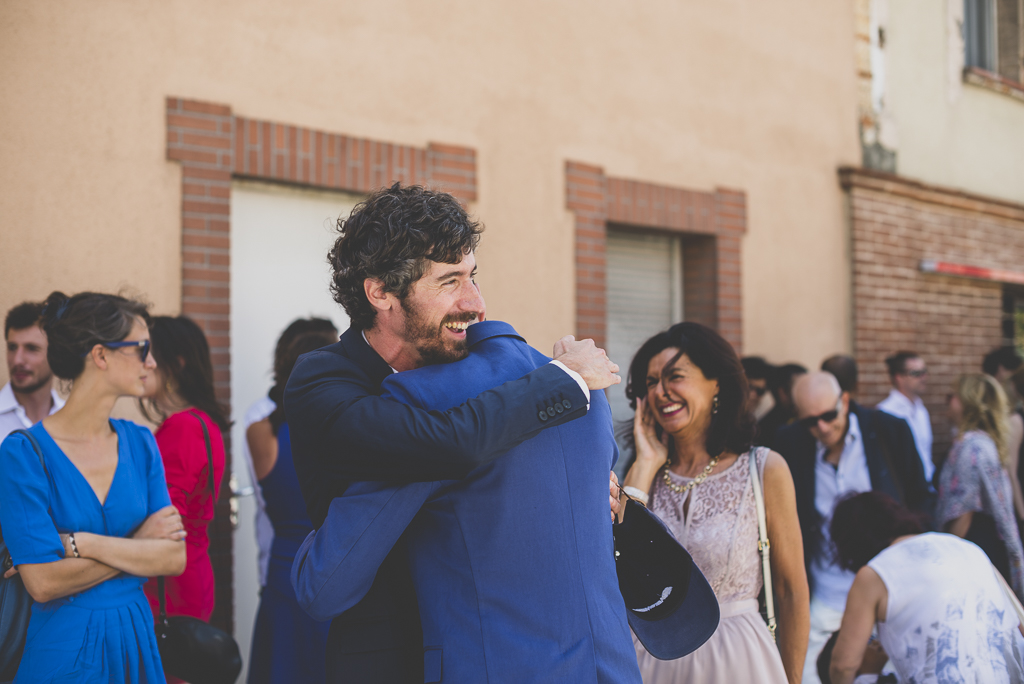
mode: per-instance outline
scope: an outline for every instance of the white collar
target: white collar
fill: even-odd
[[[365,330],[361,330],[361,334],[364,340],[368,346],[372,349],[373,349],[372,345],[371,345],[366,337],[365,332]],[[398,373],[398,371],[389,365],[393,373]]]
[[[7,382],[0,390],[0,413],[5,413],[22,407],[17,400],[10,382]],[[49,413],[51,415],[64,406],[65,402],[56,392],[52,387],[51,392],[52,407]]]
[[[891,401],[898,402],[904,406],[909,407],[912,412],[923,406],[923,402],[920,397],[912,400],[896,388],[892,388],[886,400],[887,401]]]

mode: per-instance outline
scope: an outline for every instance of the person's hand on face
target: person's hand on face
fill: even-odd
[[[597,347],[592,339],[577,340],[571,335],[567,335],[556,342],[553,349],[553,358],[580,375],[590,390],[600,390],[621,382],[619,374],[619,366],[611,361],[604,350]]]
[[[634,438],[637,460],[647,462],[656,467],[661,467],[668,459],[668,446],[669,435],[664,431],[660,438],[657,434],[657,422],[649,403],[643,398],[638,397],[636,410],[634,416]]]

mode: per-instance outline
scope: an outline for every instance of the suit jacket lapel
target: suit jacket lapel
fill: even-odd
[[[363,336],[362,331],[351,327],[341,335],[340,341],[351,359],[362,369],[366,372],[368,377],[372,383],[375,393],[380,394],[380,386],[384,379],[394,373],[390,367],[381,356],[368,345]]]

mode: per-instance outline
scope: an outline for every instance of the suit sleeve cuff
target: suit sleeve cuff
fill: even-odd
[[[552,360],[550,363],[555,365],[569,375],[579,386],[584,395],[588,397],[587,409],[589,412],[590,404],[589,400],[590,394],[589,389],[580,374],[570,369],[561,362],[557,360]]]

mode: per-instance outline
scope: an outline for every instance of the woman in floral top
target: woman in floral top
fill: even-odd
[[[936,520],[941,529],[973,542],[982,548],[1011,585],[1018,597],[1024,598],[1024,556],[1014,512],[1011,484],[1007,470],[1008,456],[1008,404],[1004,391],[992,377],[981,374],[968,374],[960,377],[950,398],[949,409],[951,419],[958,425],[959,436],[941,472]]]

